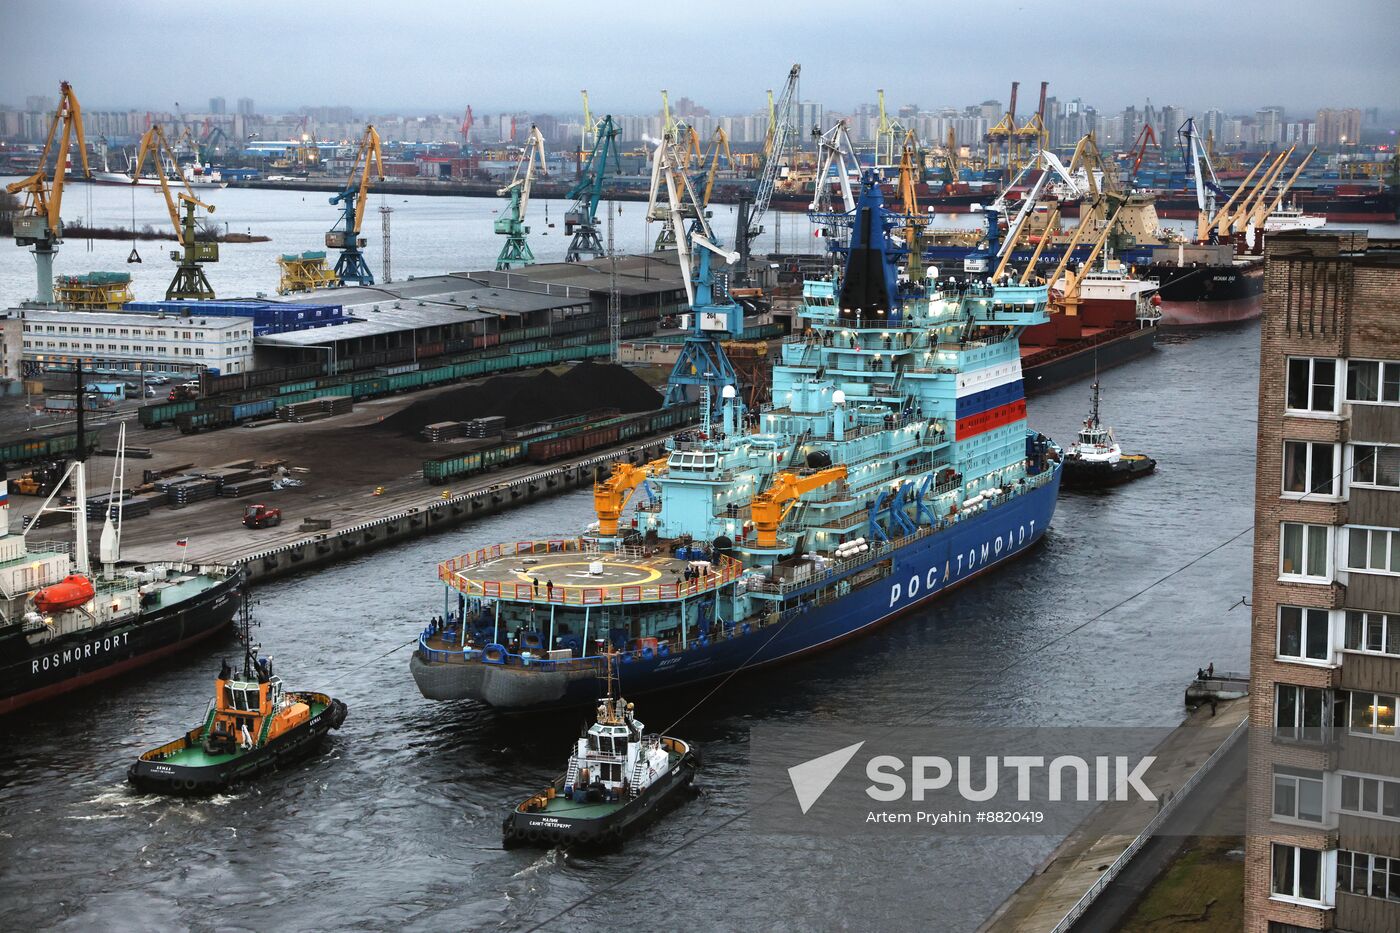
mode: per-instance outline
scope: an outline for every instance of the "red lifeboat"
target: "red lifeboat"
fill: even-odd
[[[79,607],[91,600],[95,594],[94,586],[87,577],[77,574],[71,574],[59,583],[41,589],[33,597],[36,608],[43,613],[59,612]]]

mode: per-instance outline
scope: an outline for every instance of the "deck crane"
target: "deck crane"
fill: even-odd
[[[1212,222],[1216,229],[1217,237],[1229,237],[1231,225],[1230,220],[1237,201],[1242,205],[1241,197],[1247,199],[1246,195],[1251,189],[1251,183],[1255,176],[1273,156],[1272,151],[1267,151],[1246,175],[1232,193],[1224,205],[1220,207],[1215,218]]]
[[[606,254],[598,229],[598,209],[606,177],[608,159],[611,154],[616,169],[620,172],[616,141],[619,131],[611,115],[606,115],[594,129],[595,141],[580,176],[568,193],[573,202],[565,215],[565,233],[573,235],[565,256],[565,262],[579,262],[587,258],[598,258]]]
[[[88,161],[80,105],[69,82],[61,82],[58,107],[51,122],[35,174],[6,186],[11,195],[23,192],[24,198],[20,213],[13,220],[12,228],[17,246],[33,246],[37,272],[37,300],[45,305],[53,302],[53,263],[63,232],[60,210],[67,171],[70,144],[76,135],[77,149],[85,177],[91,177]],[[52,156],[53,172],[51,180],[47,171]]]
[[[801,65],[795,63],[790,69],[784,87],[775,104],[769,91],[769,124],[763,151],[763,158],[752,201],[745,195],[740,196],[737,208],[735,246],[738,258],[732,277],[736,285],[747,286],[750,280],[749,268],[753,242],[764,232],[763,222],[769,207],[788,147],[795,133],[794,115]]]
[[[1226,234],[1246,231],[1258,205],[1267,198],[1267,193],[1293,152],[1292,147],[1274,158],[1262,176],[1226,220]]]
[[[618,535],[618,526],[622,513],[638,487],[644,487],[650,477],[664,470],[668,463],[668,457],[662,457],[639,466],[624,462],[615,464],[608,479],[594,484],[594,505],[599,525],[598,534],[604,538]]]
[[[1308,153],[1297,167],[1286,183],[1280,185],[1276,196],[1266,209],[1259,213],[1254,221],[1256,230],[1261,229],[1264,223],[1271,214],[1278,210],[1288,192],[1296,182],[1316,152],[1316,146]]]
[[[685,232],[677,237],[677,250],[689,310],[684,317],[686,334],[668,382],[665,404],[671,406],[688,402],[689,386],[700,387],[708,393],[709,408],[705,418],[724,407],[723,400],[737,390],[738,377],[723,348],[722,340],[739,338],[744,329],[743,308],[730,296],[726,279],[711,272],[715,257],[731,266],[738,258],[737,252],[726,251],[716,242],[704,211],[700,209],[692,181],[682,170],[675,142],[663,140],[656,145],[652,172],[663,184],[674,230]],[[690,230],[685,227],[685,216],[695,217]]]
[[[1211,222],[1215,216],[1215,199],[1222,191],[1213,166],[1203,147],[1192,116],[1187,119],[1177,131],[1182,146],[1183,161],[1187,163],[1196,196],[1198,207],[1196,239],[1203,242],[1207,239]],[[1214,237],[1213,230],[1208,236]]]
[[[1067,316],[1075,317],[1079,315],[1080,297],[1080,287],[1085,276],[1091,271],[1117,220],[1118,211],[1116,209],[1104,225],[1096,239],[1087,258],[1076,270],[1068,270],[1065,274],[1065,286],[1059,303]],[[1065,255],[1050,282],[1051,289],[1055,288],[1058,283],[1060,271],[1065,269],[1068,259],[1072,253],[1072,249],[1067,249]]]
[[[920,238],[923,227],[928,223],[928,217],[920,213],[917,194],[917,187],[923,167],[923,156],[919,150],[916,133],[912,129],[907,131],[902,146],[899,170],[899,191],[902,213],[906,221],[905,240],[908,251],[908,273],[912,279],[921,279],[923,275],[922,250]]]
[[[367,241],[360,234],[371,181],[377,179],[382,180],[384,173],[379,135],[373,125],[368,125],[361,140],[344,189],[329,199],[331,205],[341,204],[341,221],[324,235],[327,248],[341,250],[333,272],[341,284],[373,285],[374,278],[361,250]],[[373,169],[377,169],[376,175],[371,174]]]
[[[203,264],[219,261],[217,239],[199,239],[196,212],[200,207],[212,215],[215,209],[195,196],[186,177],[180,171],[172,149],[159,123],[153,123],[142,137],[131,173],[133,185],[138,183],[147,155],[151,157],[180,248],[170,252],[171,259],[178,263],[175,275],[166,291],[166,299],[213,300],[215,294],[202,268]],[[176,195],[172,194],[163,160],[166,160],[184,189]]]
[[[532,124],[510,183],[496,191],[497,195],[508,197],[510,201],[495,221],[495,232],[508,237],[496,262],[496,270],[506,270],[532,265],[535,259],[526,239],[530,227],[524,225],[537,163],[540,176],[546,174],[544,139],[537,126]]]
[[[757,536],[755,545],[759,548],[773,549],[779,546],[777,532],[782,522],[806,493],[835,482],[844,481],[847,477],[847,466],[839,465],[804,476],[784,471],[776,475],[768,488],[751,500],[751,516]]]

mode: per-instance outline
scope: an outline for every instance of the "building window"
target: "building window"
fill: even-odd
[[[1400,781],[1349,774],[1342,774],[1341,779],[1341,793],[1340,810],[1358,815],[1400,820]]]
[[[1330,496],[1338,495],[1337,445],[1326,443],[1295,441],[1284,441],[1284,453],[1283,492],[1298,494],[1315,493]]]
[[[1281,524],[1281,559],[1280,572],[1283,577],[1321,581],[1330,581],[1330,530],[1329,526],[1285,522]]]
[[[1306,608],[1291,606],[1279,606],[1277,656],[1282,659],[1326,662],[1330,660],[1331,642],[1329,620],[1330,614],[1326,609]]]
[[[1380,613],[1348,610],[1346,614],[1346,628],[1344,646],[1347,650],[1400,656],[1400,616]]]
[[[1400,859],[1345,850],[1340,850],[1337,855],[1337,890],[1351,894],[1400,901]]]
[[[1346,386],[1346,400],[1350,402],[1391,403],[1400,403],[1400,362],[1392,361],[1354,360],[1348,362]]]
[[[1275,734],[1280,739],[1314,742],[1321,742],[1330,739],[1330,727],[1338,724],[1338,720],[1345,714],[1345,704],[1332,702],[1326,689],[1279,683],[1276,687],[1275,720]]]
[[[1353,691],[1350,695],[1350,710],[1349,731],[1353,733],[1393,739],[1395,735],[1395,697],[1383,694]]]
[[[1277,766],[1275,770],[1273,786],[1273,815],[1282,819],[1316,823],[1323,823],[1324,780],[1322,772]]]
[[[1352,471],[1351,485],[1371,486],[1389,489],[1400,489],[1400,446],[1351,444]]]
[[[1369,573],[1400,574],[1400,530],[1388,529],[1347,527],[1348,544],[1345,566],[1347,570]]]
[[[1337,409],[1336,386],[1336,376],[1337,360],[1325,358],[1288,358],[1286,405],[1288,411],[1327,413],[1335,413]]]
[[[1325,852],[1303,847],[1272,843],[1272,892],[1274,896],[1303,901],[1325,906],[1323,885]]]

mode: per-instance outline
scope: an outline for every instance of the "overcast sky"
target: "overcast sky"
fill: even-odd
[[[1033,107],[1040,80],[1050,81],[1050,94],[1112,110],[1140,102],[1245,110],[1277,103],[1301,113],[1322,106],[1400,107],[1400,0],[940,0],[933,2],[730,0],[619,3],[606,0],[442,0],[177,2],[0,0],[0,103],[22,105],[27,94],[55,94],[59,80],[70,80],[88,109],[206,109],[211,96],[252,97],[261,113],[329,103],[380,111],[457,113],[470,103],[478,113],[518,110],[577,112],[580,88],[587,88],[596,112],[638,113],[656,108],[662,86],[722,113],[763,108],[765,88],[780,88],[791,63],[803,64],[801,95],[842,111],[874,98],[874,88],[884,87],[891,106],[961,104],[1007,97],[1011,79],[1022,81],[1022,113]]]

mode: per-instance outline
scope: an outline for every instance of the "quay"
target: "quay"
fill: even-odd
[[[1199,799],[1222,792],[1221,786],[1243,771],[1243,763],[1237,768],[1220,766],[1230,755],[1243,759],[1247,749],[1248,698],[1219,702],[1213,716],[1209,705],[1201,705],[1153,751],[1165,766],[1152,772],[1146,783],[1159,798],[1171,797],[1157,814],[1146,819],[1141,810],[1107,804],[1098,808],[1057,846],[1032,875],[978,929],[977,933],[1063,933],[1116,928],[1097,912],[1107,909],[1111,898],[1120,909],[1129,909],[1136,897],[1114,898],[1114,884],[1127,884],[1125,874],[1153,843],[1155,831],[1190,799],[1195,812]],[[1142,878],[1133,881],[1135,891]]]

